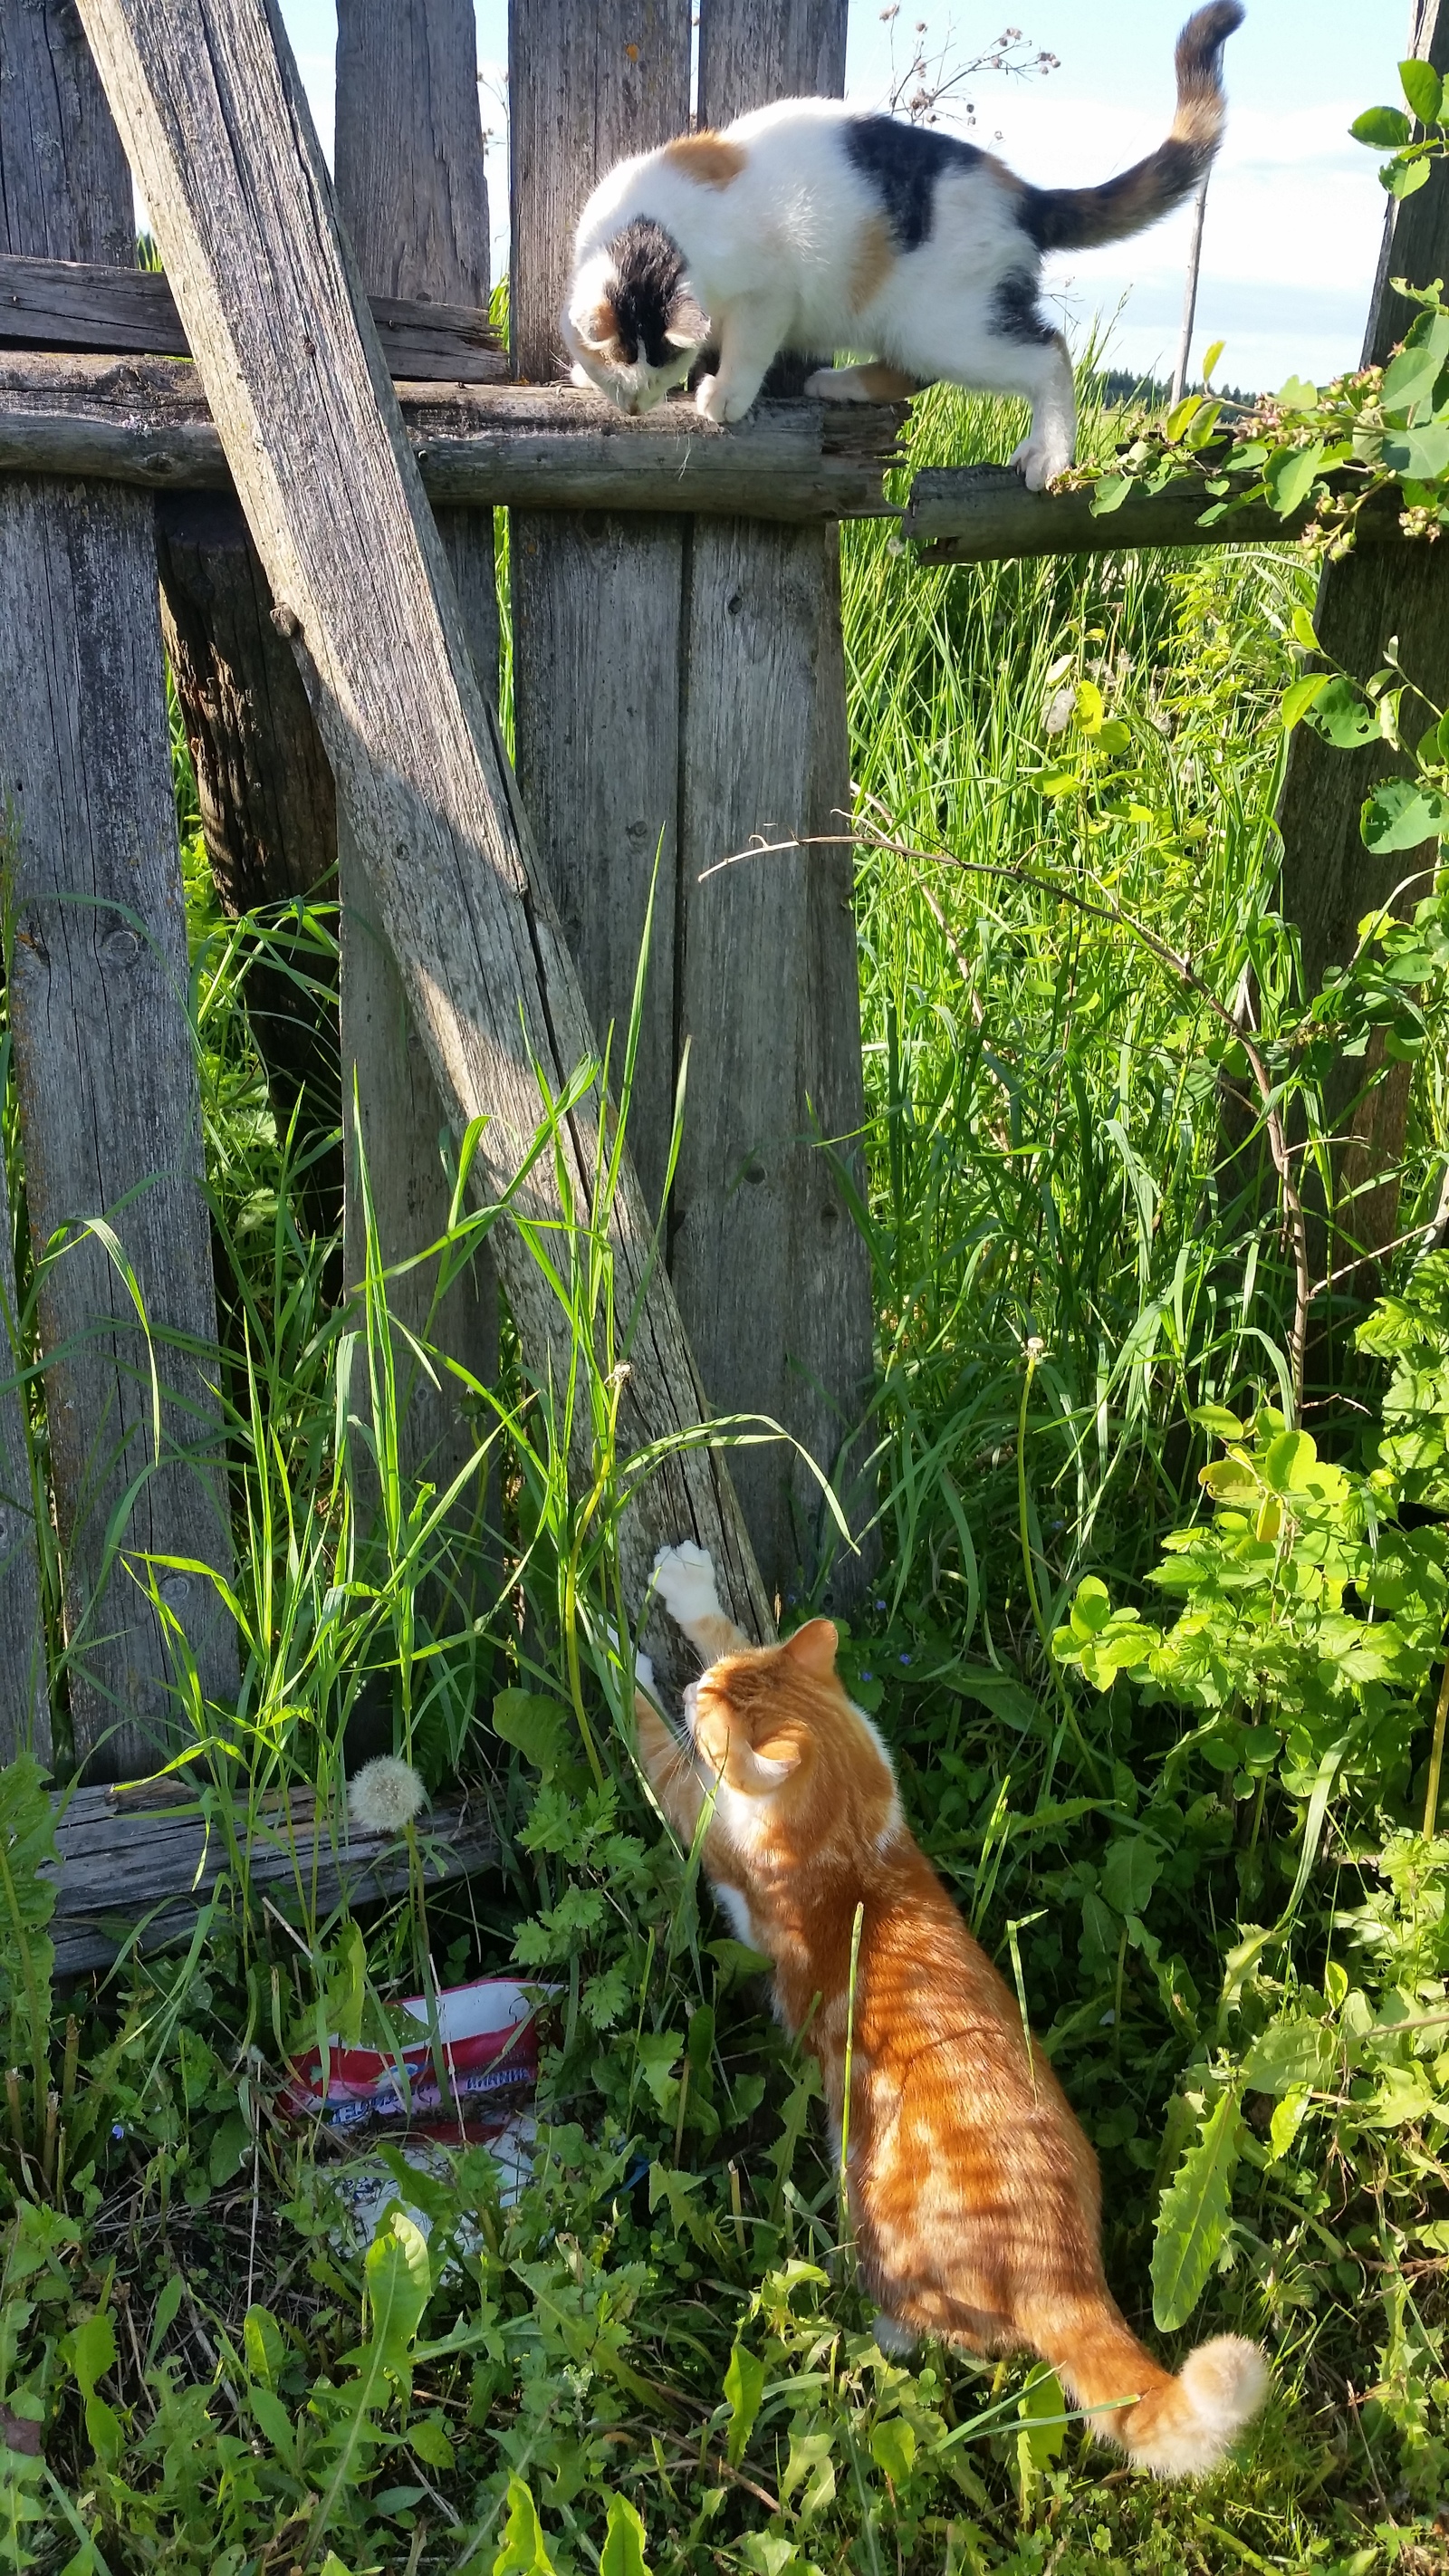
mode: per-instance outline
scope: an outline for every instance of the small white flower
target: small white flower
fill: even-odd
[[[427,1798],[423,1781],[411,1765],[400,1757],[385,1755],[370,1760],[348,1785],[349,1820],[359,1831],[380,1834],[398,1834],[421,1810]]]

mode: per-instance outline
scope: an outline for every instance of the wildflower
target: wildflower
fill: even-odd
[[[358,1831],[385,1834],[399,1834],[424,1806],[426,1793],[422,1779],[408,1762],[395,1756],[379,1756],[368,1763],[348,1784],[349,1819]]]

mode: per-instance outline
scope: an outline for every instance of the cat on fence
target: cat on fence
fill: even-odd
[[[1100,2186],[1095,2154],[1000,1976],[970,1934],[903,1821],[890,1762],[874,1726],[848,1699],[835,1671],[836,1628],[815,1618],[779,1647],[754,1649],[718,1605],[710,1557],[690,1544],[660,1552],[655,1570],[659,1598],[708,1666],[684,1696],[689,1741],[680,1743],[641,1691],[636,1699],[639,1751],[661,1809],[687,1847],[705,1818],[701,1864],[738,1937],[773,1960],[776,2012],[818,2059],[837,2156],[845,2114],[845,2052],[851,2064],[846,2163],[850,2219],[883,2350],[899,2353],[927,2335],[980,2351],[1033,2350],[1052,2366],[1069,2396],[1132,2461],[1167,2478],[1209,2470],[1263,2403],[1269,2379],[1261,2350],[1246,2339],[1221,2335],[1191,2351],[1175,2378],[1133,2336],[1107,2289],[1100,2256]]]
[[[786,348],[825,358],[844,348],[874,352],[873,363],[823,367],[807,379],[806,392],[835,402],[901,399],[936,378],[1029,400],[1032,427],[1012,459],[1031,490],[1043,488],[1072,462],[1076,422],[1073,370],[1063,337],[1040,312],[1037,287],[1043,253],[1125,239],[1188,197],[1211,165],[1224,124],[1220,50],[1245,13],[1237,0],[1214,0],[1191,16],[1176,44],[1177,110],[1168,140],[1137,165],[1099,187],[1042,189],[1020,180],[992,155],[953,136],[823,99],[791,99],[748,113],[722,132],[700,131],[618,164],[593,191],[580,221],[562,327],[577,384],[599,387],[625,412],[646,412],[687,379],[705,348],[718,350],[716,369],[696,386],[698,409],[715,422],[738,422],[749,410],[777,353]]]

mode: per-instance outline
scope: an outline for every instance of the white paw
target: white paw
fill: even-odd
[[[839,403],[859,402],[864,404],[868,399],[853,370],[827,369],[816,370],[806,379],[803,390],[806,396]]]
[[[719,1608],[712,1562],[709,1553],[691,1542],[683,1542],[677,1547],[660,1549],[654,1562],[654,1580],[659,1597],[676,1624],[686,1628],[702,1619],[719,1614]]]
[[[1026,488],[1031,491],[1042,491],[1067,469],[1072,461],[1070,448],[1058,439],[1034,434],[1021,443],[1008,462],[1023,474]]]
[[[920,2338],[914,2330],[890,2317],[883,2312],[878,2312],[875,2320],[874,2333],[878,2348],[888,2358],[903,2358],[914,2350]]]
[[[699,381],[695,393],[695,405],[700,415],[722,425],[727,417],[726,397],[717,376],[706,376]]]

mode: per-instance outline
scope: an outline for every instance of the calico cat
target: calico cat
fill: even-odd
[[[951,136],[821,99],[792,99],[748,113],[722,132],[696,132],[617,165],[593,191],[579,223],[562,329],[577,384],[598,386],[626,412],[645,412],[686,379],[706,345],[718,348],[717,370],[697,385],[698,409],[716,422],[738,421],[750,410],[776,353],[786,348],[825,358],[844,348],[874,351],[875,364],[820,368],[805,391],[833,401],[900,399],[934,378],[1029,399],[1032,428],[1011,460],[1039,490],[1071,463],[1075,434],[1074,376],[1063,336],[1042,316],[1036,296],[1043,253],[1117,240],[1139,232],[1188,196],[1213,161],[1224,119],[1220,50],[1245,13],[1237,0],[1215,0],[1192,15],[1176,44],[1177,111],[1168,141],[1134,167],[1100,187],[1041,189],[1018,179],[994,156]]]
[[[836,1629],[815,1618],[779,1647],[754,1649],[719,1608],[709,1556],[688,1544],[658,1556],[658,1595],[708,1666],[684,1696],[690,1744],[681,1746],[640,1691],[637,1704],[639,1750],[662,1811],[688,1846],[707,1808],[702,1865],[738,1936],[773,1959],[776,2011],[817,2057],[838,2152],[848,2029],[852,2069],[847,2156],[849,2201],[862,2275],[881,2312],[876,2336],[890,2353],[933,2335],[978,2351],[1034,2350],[1053,2367],[1070,2396],[1133,2461],[1167,2478],[1209,2470],[1265,2400],[1267,2367],[1256,2345],[1229,2335],[1202,2344],[1171,2377],[1134,2337],[1107,2289],[1099,2249],[1100,2185],[1095,2156],[1040,2048],[1027,2042],[1017,2005],[904,1825],[890,1762],[874,1726],[847,1698],[835,1671]],[[852,2004],[849,1964],[857,1906],[863,1910]]]

